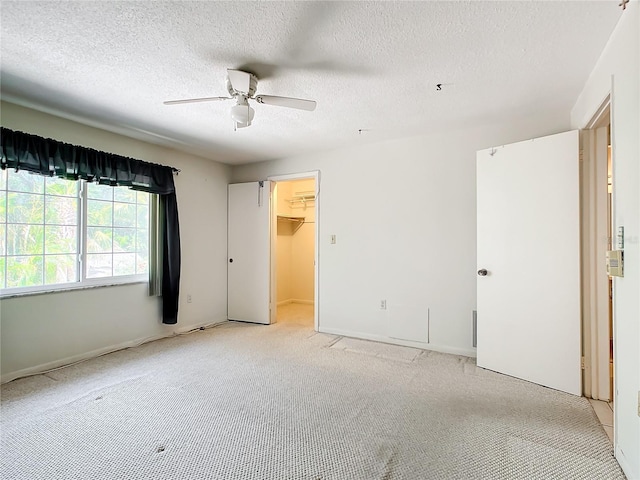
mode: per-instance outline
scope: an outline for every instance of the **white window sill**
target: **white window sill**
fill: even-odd
[[[146,274],[141,276],[113,277],[88,280],[81,283],[77,282],[65,284],[39,286],[7,289],[0,289],[0,299],[6,299],[20,297],[57,293],[88,289],[148,283],[148,278]]]

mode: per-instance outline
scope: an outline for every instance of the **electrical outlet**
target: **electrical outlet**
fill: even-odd
[[[187,303],[192,303],[192,296],[191,294],[187,294]]]
[[[387,303],[385,299],[384,299],[380,301],[380,309],[382,310],[386,310],[387,308]]]

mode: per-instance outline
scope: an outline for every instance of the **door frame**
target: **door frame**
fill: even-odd
[[[615,397],[610,385],[609,296],[609,286],[606,280],[605,253],[608,247],[602,245],[608,236],[609,223],[614,217],[608,218],[608,195],[599,194],[607,184],[607,150],[608,140],[605,129],[610,124],[610,94],[603,102],[590,121],[581,132],[581,244],[582,254],[582,333],[583,355],[583,394],[587,397],[611,402]],[[614,357],[614,371],[617,364]]]
[[[272,182],[277,186],[277,182],[310,179],[314,179],[315,187],[315,221],[314,250],[314,330],[319,331],[320,314],[319,309],[319,299],[320,285],[319,266],[320,212],[320,181],[321,177],[319,169],[311,171],[268,176],[266,179]],[[273,306],[277,305],[277,290],[275,287],[276,277],[275,273],[276,269],[276,244],[277,228],[272,228],[270,239],[271,263],[271,301]],[[274,206],[271,211],[271,220],[274,227],[277,223],[277,210]],[[272,197],[272,205],[276,205],[274,203]],[[273,307],[272,312],[277,311]]]

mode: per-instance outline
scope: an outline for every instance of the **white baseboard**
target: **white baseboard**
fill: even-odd
[[[475,349],[465,349],[414,341],[402,340],[381,335],[376,335],[330,328],[323,328],[320,324],[319,332],[324,333],[338,335],[348,337],[375,341],[383,343],[416,348],[450,354],[466,356],[476,358],[476,353]]]
[[[640,479],[640,470],[634,472],[629,461],[627,459],[621,449],[616,445],[615,452],[615,457],[618,463],[623,471],[625,475],[629,480],[634,479]]]
[[[138,346],[153,341],[174,336],[204,327],[213,326],[228,320],[224,318],[217,321],[190,325],[182,328],[173,329],[169,332],[148,337],[135,339],[117,344],[108,346],[35,366],[4,374],[0,378],[0,383],[5,383],[23,377],[40,374],[55,369],[117,351]],[[338,329],[325,329],[320,326],[319,332],[391,344],[411,347],[464,356],[475,357],[477,353],[472,349],[462,349],[451,347],[396,339],[380,335],[375,335]],[[278,305],[291,303],[312,304],[314,302],[306,300],[290,299],[278,303]]]
[[[117,344],[104,347],[90,351],[56,360],[16,371],[3,374],[0,377],[0,385],[19,378],[40,374],[77,363],[121,350],[136,347],[157,340],[171,337],[193,331],[198,330],[203,327],[213,326],[228,320],[224,318],[217,321],[190,325],[185,327],[173,329],[172,331],[148,337],[135,339]]]
[[[281,306],[291,304],[293,303],[298,304],[314,305],[314,301],[313,300],[293,299],[288,299],[281,301],[277,302],[277,306]]]

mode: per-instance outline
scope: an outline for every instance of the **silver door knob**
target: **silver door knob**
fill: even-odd
[[[481,269],[479,270],[478,270],[477,274],[480,276],[487,276],[488,272],[486,269]]]

